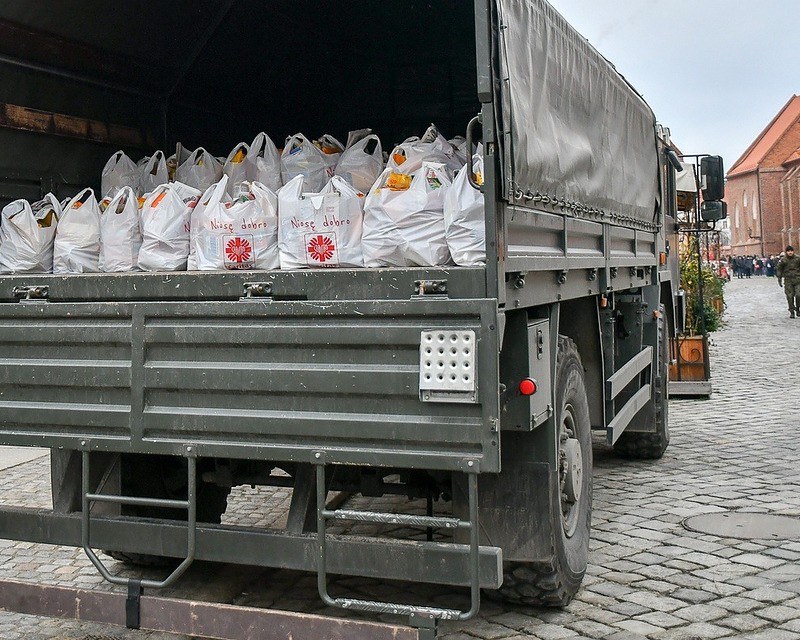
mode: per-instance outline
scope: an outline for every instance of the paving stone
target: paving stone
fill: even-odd
[[[652,636],[653,640],[713,640],[724,637],[730,633],[730,629],[707,623],[696,622],[683,627],[679,627],[673,628]]]
[[[568,627],[581,635],[591,638],[603,638],[615,632],[615,628],[611,626],[591,620],[579,620],[569,624]]]
[[[779,589],[767,587],[760,587],[747,593],[747,597],[760,601],[760,602],[777,603],[794,598],[796,594]]]
[[[637,620],[641,620],[658,627],[666,629],[678,626],[686,625],[686,620],[677,617],[669,613],[661,611],[654,611],[636,617]]]
[[[764,619],[751,614],[738,614],[718,620],[717,624],[728,627],[743,632],[748,632],[757,630],[771,623]]]
[[[528,628],[524,629],[525,633],[531,632],[541,640],[560,640],[576,636],[574,631],[558,625],[542,624],[529,629]]]
[[[730,612],[737,613],[747,612],[755,608],[759,608],[764,605],[760,602],[746,597],[734,596],[728,596],[714,601],[714,605],[724,608]]]
[[[643,635],[644,636],[649,636],[660,632],[664,630],[664,628],[653,625],[638,619],[632,619],[630,620],[624,620],[616,623],[616,626],[624,630]]]
[[[798,640],[800,637],[800,633],[798,633],[781,629],[768,629],[754,632],[742,637],[743,640]]]
[[[685,606],[683,602],[674,598],[653,593],[640,591],[628,594],[625,598],[626,601],[635,603],[654,611],[670,612]]]
[[[632,602],[617,602],[608,607],[612,612],[618,613],[626,617],[632,617],[651,611],[649,608]]]
[[[671,597],[680,600],[697,604],[705,603],[718,598],[717,596],[706,591],[694,589],[681,588],[683,589],[678,589],[671,593]]]
[[[784,623],[797,618],[798,616],[798,611],[796,608],[792,608],[779,605],[775,605],[754,611],[754,615],[776,623]]]
[[[728,611],[721,607],[707,604],[699,604],[681,608],[673,611],[673,614],[686,620],[692,622],[710,622],[728,616]]]
[[[770,557],[764,554],[745,553],[731,558],[730,560],[735,563],[745,564],[751,566],[767,569],[783,565],[785,561],[775,558]]]

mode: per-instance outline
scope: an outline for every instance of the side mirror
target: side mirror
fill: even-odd
[[[702,203],[700,211],[701,220],[705,222],[713,222],[727,218],[727,204],[723,201],[716,200],[712,201],[706,201]]]
[[[722,200],[725,190],[723,160],[721,156],[707,156],[700,159],[700,170],[702,179],[705,186],[702,190],[703,200],[708,201]]]

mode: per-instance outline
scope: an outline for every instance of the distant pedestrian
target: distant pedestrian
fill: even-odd
[[[770,255],[765,264],[766,276],[769,277],[774,277],[775,275],[776,261],[774,255]]]
[[[779,286],[784,286],[784,289],[790,313],[790,318],[796,318],[797,314],[800,310],[800,256],[796,256],[793,245],[786,246],[784,257],[779,261],[776,272]]]

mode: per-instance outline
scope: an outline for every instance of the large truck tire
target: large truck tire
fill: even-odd
[[[614,452],[621,457],[632,459],[660,459],[666,451],[670,441],[668,422],[668,336],[664,326],[665,319],[664,306],[660,306],[661,313],[658,325],[658,359],[654,381],[654,397],[655,431],[648,432],[624,431],[614,445]]]
[[[558,448],[558,493],[550,492],[550,513],[540,514],[541,526],[551,526],[551,557],[548,561],[504,563],[504,580],[500,589],[486,595],[514,604],[564,607],[570,602],[580,587],[588,562],[592,504],[592,450],[591,429],[583,366],[575,344],[571,339],[559,335],[556,371],[556,421]]]

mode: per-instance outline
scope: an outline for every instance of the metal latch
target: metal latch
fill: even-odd
[[[416,280],[414,283],[414,296],[424,296],[447,297],[448,293],[447,280]]]
[[[255,283],[246,283],[244,286],[244,295],[242,299],[259,298],[272,298],[272,282],[257,282]]]
[[[17,286],[13,288],[12,293],[13,297],[19,299],[20,301],[35,300],[47,300],[49,297],[49,286],[39,285],[41,286]]]

